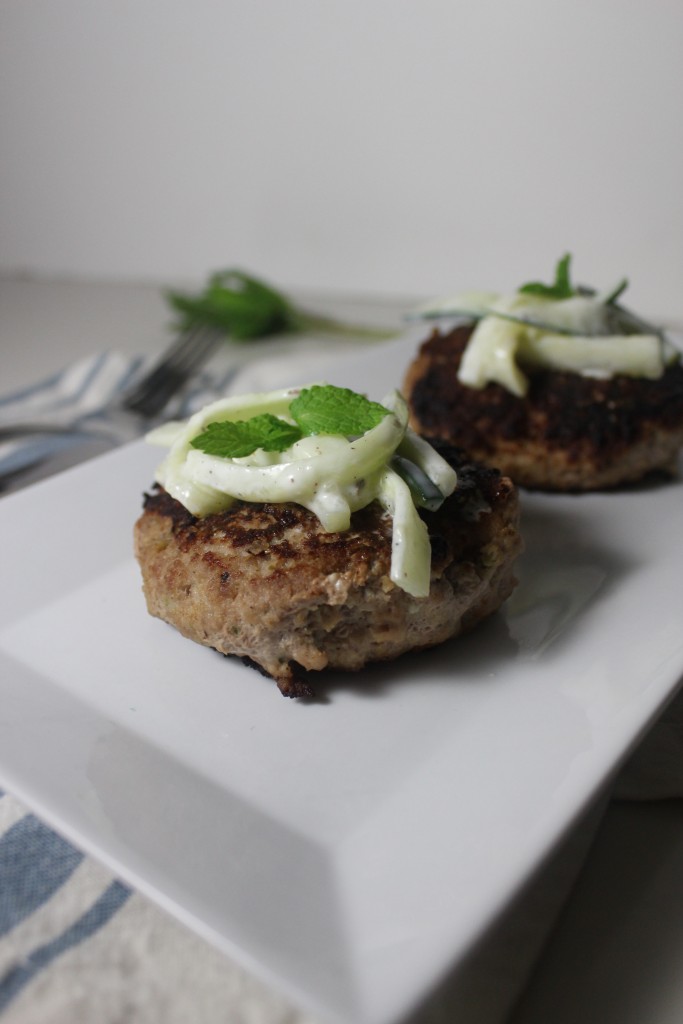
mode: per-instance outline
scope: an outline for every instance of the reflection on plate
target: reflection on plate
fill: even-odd
[[[234,661],[195,646],[145,612],[131,546],[131,527],[159,454],[138,442],[0,501],[0,537],[3,583],[0,599],[0,771],[3,783],[56,827],[193,927],[308,1008],[352,1024],[389,1024],[420,1003],[442,977],[455,972],[472,944],[591,800],[678,685],[683,663],[683,536],[681,483],[580,497],[523,495],[523,528],[528,546],[519,564],[519,586],[504,610],[472,634],[438,649],[355,675],[330,674],[318,702],[306,705],[280,698],[272,683]],[[381,380],[382,367],[407,362],[399,343],[395,362],[377,349],[342,365],[334,383],[360,386],[379,399],[396,381]]]

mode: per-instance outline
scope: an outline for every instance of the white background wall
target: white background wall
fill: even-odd
[[[530,277],[548,277],[562,251],[572,250],[577,278],[603,287],[627,273],[632,306],[677,317],[683,316],[683,7],[680,0],[200,0],[0,0],[0,272],[169,281],[202,279],[212,269],[238,264],[285,286],[387,293],[431,294],[471,287],[508,288]]]

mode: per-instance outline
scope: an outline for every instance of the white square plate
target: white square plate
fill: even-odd
[[[609,494],[559,496],[523,495],[523,527],[527,548],[519,563],[519,586],[504,609],[466,639],[353,676],[331,674],[314,704],[286,700],[271,682],[241,664],[194,645],[146,614],[131,543],[132,527],[160,454],[140,441],[0,501],[0,773],[3,784],[61,832],[250,968],[322,1016],[354,1024],[391,1024],[419,1005],[439,979],[452,969],[590,802],[677,688],[683,668],[683,486],[679,482]],[[332,382],[354,386],[380,399],[399,379],[415,347],[410,338],[341,362]]]

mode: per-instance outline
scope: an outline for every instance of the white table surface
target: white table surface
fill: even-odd
[[[647,802],[611,802],[587,861],[510,1024],[573,1024],[596,1021],[602,1024],[677,1024],[683,1021],[683,835],[683,800]],[[99,349],[118,349],[127,353],[156,352],[166,343],[169,318],[161,289],[153,285],[34,280],[26,278],[0,279],[0,391],[4,394],[54,372],[70,361]],[[315,304],[322,310],[365,322],[394,324],[409,301],[319,295]]]

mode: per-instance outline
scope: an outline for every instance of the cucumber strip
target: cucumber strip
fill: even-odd
[[[603,336],[568,340],[562,336],[549,333],[541,336],[523,339],[519,346],[517,355],[522,367],[539,367],[588,375],[609,376],[616,374],[647,379],[659,379],[664,369],[661,342],[658,336],[652,334]]]
[[[420,467],[415,463],[399,454],[395,454],[389,465],[409,487],[415,504],[431,511],[437,510],[445,500],[445,496]]]
[[[457,484],[457,473],[449,463],[433,448],[431,444],[408,427],[402,441],[397,450],[398,454],[416,464],[445,497],[449,496],[455,489]]]
[[[431,565],[431,546],[427,527],[418,514],[408,485],[392,469],[386,469],[382,475],[379,486],[378,499],[381,505],[392,516],[392,546],[390,578],[399,587],[414,597],[428,597],[430,589]]]
[[[415,319],[434,320],[452,318],[460,318],[477,323],[487,317],[495,318],[528,327],[557,334],[561,334],[571,337],[585,337],[594,336],[594,332],[589,332],[561,327],[535,317],[521,316],[491,308],[483,310],[477,310],[455,309],[417,314]]]
[[[150,444],[161,447],[170,448],[180,436],[186,425],[186,421],[168,421],[153,429],[145,435],[145,441]]]

